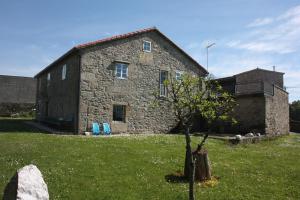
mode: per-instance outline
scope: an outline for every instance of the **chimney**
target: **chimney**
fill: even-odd
[[[276,68],[274,65],[273,67],[273,71],[277,71],[275,70]]]

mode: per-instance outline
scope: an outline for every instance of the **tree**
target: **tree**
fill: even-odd
[[[156,95],[156,104],[165,101],[169,102],[180,126],[184,131],[186,146],[186,150],[184,174],[189,180],[189,198],[190,200],[194,199],[194,192],[195,164],[197,156],[194,156],[201,151],[203,146],[208,137],[208,133],[204,136],[202,140],[198,145],[196,151],[192,152],[190,130],[195,120],[200,116],[207,120],[208,124],[212,124],[215,120],[232,120],[230,113],[233,109],[234,105],[234,101],[233,97],[223,90],[220,85],[209,77],[196,77],[188,74],[184,74],[179,81],[171,77],[163,82],[169,94],[163,97]]]
[[[296,121],[300,121],[300,100],[296,101],[293,101],[290,105],[290,117],[291,119]]]

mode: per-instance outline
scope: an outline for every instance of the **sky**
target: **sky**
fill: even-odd
[[[155,26],[202,65],[207,68],[206,46],[211,43],[217,43],[209,51],[209,72],[218,77],[230,76],[243,71],[253,69],[258,67],[271,70],[276,66],[276,71],[285,72],[285,85],[289,93],[289,101],[300,100],[300,0],[185,0],[164,0],[131,0],[121,1],[111,0],[107,1],[97,0],[82,1],[76,0],[53,0],[49,1],[35,0],[0,0],[0,74],[23,76],[33,76],[75,45],[115,35]]]

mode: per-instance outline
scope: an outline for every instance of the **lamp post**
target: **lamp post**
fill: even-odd
[[[208,49],[216,44],[214,43],[212,43],[206,46],[207,58],[207,72],[208,70]]]

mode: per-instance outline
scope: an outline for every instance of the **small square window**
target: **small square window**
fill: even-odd
[[[184,73],[180,71],[176,71],[175,78],[178,82],[179,81],[182,79],[183,74]]]
[[[122,63],[116,63],[115,74],[117,78],[122,79],[126,79],[128,76],[128,64]]]
[[[65,65],[67,64],[63,65],[62,70],[62,80],[65,80],[66,78],[67,69],[67,65]]]
[[[126,112],[126,106],[124,105],[113,105],[113,121],[118,121],[125,122]]]
[[[151,42],[147,41],[143,41],[143,51],[147,52],[151,52]]]

